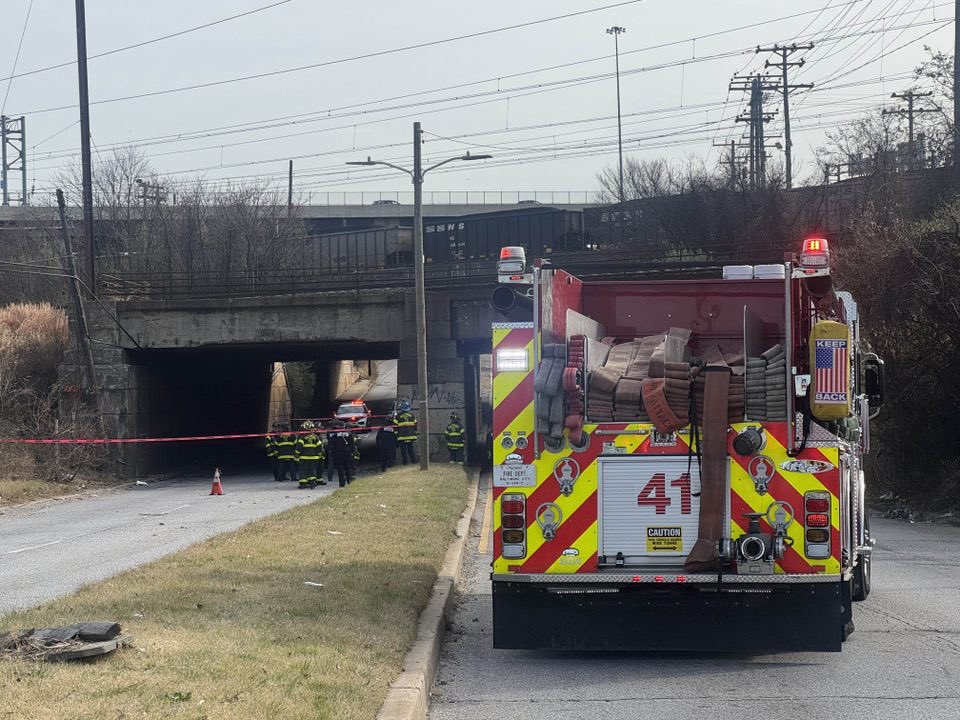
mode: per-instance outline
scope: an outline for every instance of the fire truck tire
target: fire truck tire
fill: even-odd
[[[859,558],[853,574],[853,601],[865,601],[871,592],[871,558],[870,554],[862,554]],[[869,545],[870,540],[869,513],[865,518],[865,539]]]

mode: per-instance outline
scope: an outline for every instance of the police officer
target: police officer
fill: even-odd
[[[396,428],[394,424],[395,413],[390,413],[385,419],[384,423],[379,429],[376,438],[376,443],[381,472],[385,472],[388,468],[393,466],[396,462],[397,438]]]
[[[336,469],[339,480],[339,486],[343,487],[353,480],[352,472],[353,454],[356,446],[353,434],[345,429],[344,421],[338,420],[334,422],[334,431],[329,438],[329,453],[332,466]]]
[[[321,458],[322,448],[322,442],[319,436],[314,432],[315,424],[310,420],[305,420],[302,424],[301,429],[309,432],[298,437],[296,444],[296,454],[298,462],[299,489],[315,488],[317,484],[317,467]]]
[[[445,438],[450,457],[449,463],[462,463],[464,459],[464,443],[465,431],[456,412],[450,413],[450,421],[445,430]]]
[[[290,432],[289,427],[285,427],[276,442],[277,452],[277,458],[279,466],[279,479],[282,481],[288,479],[297,482],[297,466],[296,441],[293,434]]]
[[[272,431],[265,436],[265,446],[266,456],[270,461],[275,482],[281,480],[279,473],[280,467],[278,457],[278,451],[277,444],[280,427],[279,423],[274,423],[272,427]]]
[[[397,434],[397,438],[403,465],[417,462],[416,449],[417,439],[417,418],[412,414],[410,403],[404,399],[399,406],[399,412],[393,421]]]

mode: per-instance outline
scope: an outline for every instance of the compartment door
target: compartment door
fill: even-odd
[[[680,565],[691,550],[698,536],[700,504],[700,476],[696,461],[692,462],[688,476],[688,458],[684,456],[611,457],[599,459],[599,554],[606,557],[606,564],[613,565],[618,553],[622,553],[626,565]]]

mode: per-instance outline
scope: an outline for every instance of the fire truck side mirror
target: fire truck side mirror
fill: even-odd
[[[884,399],[885,369],[883,360],[873,353],[868,353],[864,359],[864,393],[867,397],[871,409],[878,409],[883,405]]]

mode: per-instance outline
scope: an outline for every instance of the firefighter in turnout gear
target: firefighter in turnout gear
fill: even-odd
[[[278,467],[278,481],[288,480],[297,481],[297,468],[296,439],[289,429],[285,428],[279,437],[276,442]]]
[[[449,463],[464,463],[464,445],[465,431],[456,412],[450,414],[450,421],[445,430],[445,438],[449,453],[450,458]]]
[[[305,420],[300,428],[311,432],[298,437],[296,445],[296,453],[298,461],[299,489],[315,488],[317,484],[317,469],[323,450],[322,440],[319,435],[311,431],[316,427],[311,420]]]
[[[334,424],[334,430],[329,439],[329,446],[330,460],[338,475],[340,488],[353,480],[353,454],[356,446],[353,434],[346,429],[343,421],[337,420]]]
[[[274,423],[271,433],[267,434],[265,438],[265,446],[266,456],[270,461],[275,482],[280,480],[279,469],[278,450],[277,443],[279,436],[280,424]]]
[[[396,463],[397,440],[396,428],[394,425],[394,414],[390,413],[386,418],[384,423],[379,429],[376,438],[376,442],[381,471],[384,472]]]
[[[392,422],[397,429],[397,438],[403,465],[417,462],[416,447],[418,438],[417,431],[417,420],[411,411],[410,403],[404,399],[399,406],[399,412]]]

